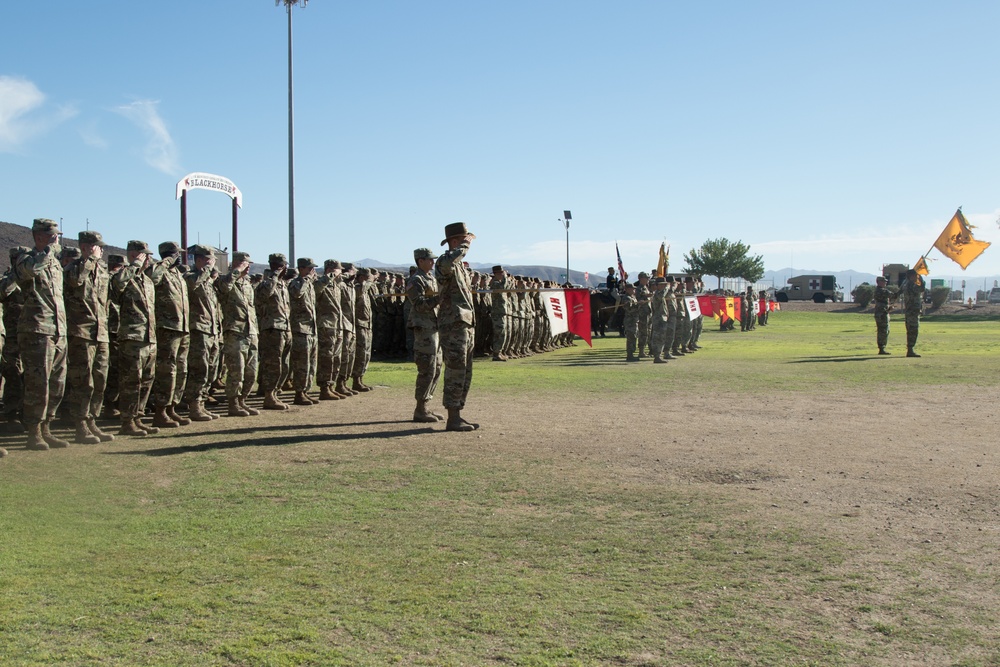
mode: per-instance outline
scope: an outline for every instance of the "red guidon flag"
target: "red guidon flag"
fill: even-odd
[[[592,347],[591,329],[590,292],[586,289],[566,289],[564,290],[553,290],[542,292],[547,317],[550,323],[552,336],[569,332],[575,334],[584,340]]]

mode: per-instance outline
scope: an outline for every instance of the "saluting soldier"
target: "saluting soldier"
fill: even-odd
[[[18,342],[18,324],[25,296],[18,286],[16,263],[19,256],[30,251],[26,246],[17,246],[9,249],[10,266],[0,280],[0,299],[3,303],[2,324],[7,335],[0,358],[0,373],[3,379],[3,406],[0,418],[10,423],[11,429],[21,433],[22,427],[20,416],[23,404],[23,371]]]
[[[501,265],[492,266],[492,277],[488,286],[492,293],[491,317],[492,323],[492,357],[493,361],[503,362],[507,361],[507,357],[503,354],[509,336],[508,313],[511,295],[507,293],[511,288],[508,275]]]
[[[223,354],[226,370],[226,392],[228,404],[228,416],[244,417],[259,414],[258,410],[247,406],[246,399],[252,390],[258,363],[258,327],[254,303],[254,292],[248,275],[250,267],[250,255],[245,252],[233,252],[231,272],[216,279],[216,290],[219,297],[223,318],[223,329],[224,335]]]
[[[406,296],[410,304],[408,328],[413,331],[413,346],[414,360],[417,366],[417,375],[415,391],[416,406],[412,421],[425,423],[441,421],[444,417],[427,409],[427,403],[433,396],[439,380],[442,364],[442,357],[438,329],[438,307],[439,303],[438,284],[433,271],[436,256],[429,248],[419,248],[414,251],[414,259],[417,264],[417,271],[411,275],[407,283]]]
[[[639,304],[638,317],[638,330],[637,335],[638,353],[637,357],[640,359],[645,358],[647,352],[650,348],[650,327],[652,308],[650,301],[651,293],[649,286],[650,279],[648,273],[641,271],[638,275],[636,287],[636,298]]]
[[[355,392],[370,392],[373,388],[362,382],[372,354],[372,306],[370,294],[373,285],[369,280],[371,274],[366,268],[360,268],[357,274],[354,285],[355,307],[355,334],[356,346],[354,364],[351,373],[352,381],[351,390]]]
[[[319,400],[338,400],[348,397],[336,391],[336,384],[340,369],[343,340],[343,331],[341,297],[341,285],[339,277],[343,268],[338,260],[328,259],[324,263],[324,274],[314,284],[316,299],[317,336],[318,340],[317,383],[320,388]]]
[[[475,313],[469,272],[463,262],[475,237],[462,221],[445,226],[445,238],[440,245],[448,245],[448,250],[436,261],[435,272],[440,294],[439,315],[439,330],[444,362],[444,405],[448,412],[446,431],[472,431],[479,426],[462,418],[461,411],[465,406],[472,379],[473,365],[473,338],[475,327]]]
[[[652,292],[650,296],[651,306],[651,347],[654,363],[667,363],[664,354],[668,329],[669,315],[668,308],[669,298],[666,291],[667,282],[665,278],[657,277],[651,282]]]
[[[640,359],[636,356],[639,322],[639,314],[640,306],[636,297],[636,287],[631,282],[623,281],[624,296],[621,305],[624,310],[624,327],[626,338],[626,362],[636,362]]]
[[[103,240],[98,232],[89,230],[78,233],[81,256],[64,269],[65,302],[67,315],[68,347],[67,355],[68,377],[73,390],[70,400],[70,414],[75,426],[75,443],[92,444],[115,439],[113,435],[102,431],[96,424],[96,418],[101,415],[110,360],[110,339],[108,325],[110,275],[103,261]]]
[[[346,396],[358,395],[359,391],[347,387],[347,381],[350,377],[354,366],[356,350],[355,325],[355,308],[356,298],[353,286],[353,280],[355,273],[355,268],[352,263],[344,263],[340,278],[341,282],[340,294],[341,298],[342,326],[343,331],[341,361],[336,387],[337,393]]]
[[[152,262],[149,246],[143,241],[132,240],[126,245],[128,264],[111,278],[111,296],[120,306],[118,336],[120,360],[120,390],[119,405],[121,424],[119,435],[141,436],[157,433],[159,428],[142,423],[141,417],[144,413],[153,382],[156,352],[154,284],[145,272]]]
[[[111,294],[111,282],[114,276],[125,266],[126,259],[123,255],[112,254],[107,257],[107,268],[109,273],[108,294],[108,315],[109,361],[106,386],[103,403],[103,418],[108,419],[120,419],[120,412],[118,408],[120,393],[120,350],[118,342],[118,335],[120,319],[120,307]]]
[[[27,447],[31,450],[47,450],[51,447],[62,448],[68,446],[68,442],[52,435],[48,423],[54,419],[65,390],[66,370],[66,323],[63,296],[63,281],[62,268],[57,257],[60,250],[58,224],[49,219],[34,219],[32,229],[34,248],[17,259],[16,270],[19,286],[24,295],[24,303],[18,325],[18,341],[24,368],[24,424],[27,431]]]
[[[268,258],[269,268],[255,288],[255,305],[257,309],[259,330],[260,388],[264,395],[263,408],[270,410],[284,410],[290,407],[280,399],[278,393],[289,375],[292,338],[290,322],[291,308],[287,282],[283,278],[288,263],[285,254],[273,252]]]
[[[194,268],[185,274],[189,306],[190,342],[184,398],[188,405],[189,416],[192,420],[202,422],[216,419],[220,416],[205,409],[209,386],[215,379],[220,349],[218,338],[220,334],[220,309],[215,289],[216,274],[215,269],[216,258],[211,248],[203,245],[193,245],[188,252],[193,258]]]
[[[182,401],[186,384],[188,358],[190,342],[189,302],[180,247],[175,241],[159,243],[158,251],[162,260],[151,267],[150,276],[154,284],[157,349],[154,383],[152,392],[155,410],[153,426],[173,428],[190,424],[191,420],[177,414],[176,406]]]
[[[291,366],[293,386],[295,391],[294,404],[307,406],[319,403],[319,399],[312,397],[309,393],[315,376],[317,359],[316,320],[316,299],[312,281],[315,276],[315,264],[311,258],[301,256],[297,261],[298,274],[288,285],[290,304],[290,324],[292,332]]]

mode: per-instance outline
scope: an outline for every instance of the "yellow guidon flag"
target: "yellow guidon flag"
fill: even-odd
[[[669,266],[669,248],[663,241],[659,250],[658,260],[656,272],[656,277],[663,277],[665,276]]]
[[[915,272],[919,275],[929,275],[929,269],[926,262],[925,258],[921,257],[918,261],[913,268]]]
[[[934,245],[940,252],[957,263],[964,269],[990,246],[990,242],[976,240],[971,233],[971,226],[964,217],[960,208],[939,236]]]

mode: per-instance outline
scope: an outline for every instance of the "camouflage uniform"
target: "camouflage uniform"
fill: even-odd
[[[99,417],[102,411],[110,359],[108,322],[110,275],[103,261],[94,256],[78,258],[65,269],[64,280],[64,290],[67,319],[68,345],[67,361],[69,382],[73,387],[70,408],[70,416],[77,424]],[[99,234],[87,231],[80,234],[79,241],[103,245]]]
[[[29,448],[48,449],[48,445],[67,446],[66,442],[46,436],[49,421],[54,418],[64,393],[66,374],[66,323],[63,296],[63,283],[62,268],[57,257],[59,246],[52,244],[40,250],[34,249],[18,257],[15,269],[20,289],[25,297],[18,325],[18,342],[24,370],[24,424],[29,430]],[[59,227],[51,220],[39,219],[33,224],[32,231],[43,233],[56,231]]]
[[[118,407],[120,392],[120,350],[118,342],[118,334],[120,318],[120,307],[111,294],[111,282],[114,276],[126,263],[125,257],[121,255],[108,255],[107,260],[107,267],[109,271],[108,296],[108,315],[109,361],[105,393],[103,401],[105,418],[118,418],[120,414]]]
[[[658,287],[652,291],[650,296],[651,304],[651,352],[656,363],[662,363],[668,331],[669,315],[668,307],[669,296],[664,288]],[[655,278],[653,284],[658,286],[665,283],[662,278]]]
[[[262,279],[255,289],[255,300],[258,316],[259,336],[260,381],[261,389],[266,393],[279,391],[290,373],[290,359],[292,340],[292,334],[289,322],[291,310],[288,286],[283,278],[284,265],[288,261],[283,254],[276,253],[269,256],[269,262],[271,266],[283,265],[279,268],[266,270]]]
[[[297,393],[296,402],[302,404],[300,394],[308,392],[313,385],[317,363],[317,351],[316,298],[313,283],[314,274],[302,275],[301,269],[313,269],[315,265],[310,258],[299,258],[297,265],[301,273],[289,283],[288,289],[290,304],[290,315],[289,322],[292,333],[291,368],[293,387]]]
[[[315,282],[318,349],[317,374],[317,383],[321,391],[320,399],[331,400],[343,398],[342,394],[334,390],[340,370],[343,340],[343,329],[341,303],[341,293],[342,286],[338,278],[341,265],[338,260],[326,260],[324,264],[324,275]]]
[[[146,430],[139,420],[144,412],[153,382],[156,350],[155,323],[155,295],[153,282],[144,272],[143,261],[137,258],[123,268],[111,278],[111,297],[120,307],[118,336],[120,360],[120,392],[119,403],[123,434],[138,435],[131,426],[138,422],[138,428]],[[145,243],[140,241],[129,241],[128,251],[149,254],[149,250]]]
[[[634,288],[626,287],[620,304],[624,311],[624,327],[626,339],[626,345],[627,361],[636,361],[639,359],[635,355],[637,345],[639,326],[640,306],[635,296],[635,292]]]
[[[346,387],[346,382],[353,370],[356,350],[355,339],[355,293],[349,276],[341,275],[340,291],[343,335],[340,370],[338,375],[336,391],[344,395],[356,395],[358,391],[352,391]],[[353,268],[353,264],[347,263],[343,265],[345,271],[350,272]]]
[[[247,414],[255,414],[245,406],[245,399],[251,392],[258,365],[258,329],[254,301],[254,292],[248,275],[237,273],[235,268],[245,260],[249,261],[249,254],[237,252],[233,254],[231,271],[216,281],[216,290],[219,297],[223,320],[223,356],[227,375],[226,382],[226,393],[230,406],[230,416],[245,416],[233,407],[242,408]]]
[[[642,283],[649,278],[645,272],[640,272],[636,288],[636,298],[639,303],[637,340],[638,346],[638,358],[644,358],[647,352],[650,348],[650,336],[651,316],[652,308],[650,303],[651,291],[647,284]]]
[[[408,326],[413,332],[413,341],[414,360],[417,366],[417,375],[415,391],[415,400],[426,402],[432,398],[439,380],[443,358],[438,333],[438,283],[433,273],[419,270],[408,279],[406,297],[410,305]],[[418,249],[415,253],[415,259],[436,259],[428,249]]]
[[[455,418],[460,410],[464,408],[471,385],[473,370],[473,337],[475,326],[475,314],[469,272],[462,263],[470,247],[464,239],[457,247],[447,250],[438,260],[435,267],[435,276],[438,282],[440,295],[439,310],[439,331],[445,369],[443,404],[449,411],[448,428],[458,427],[462,420]],[[464,236],[456,225],[461,224],[461,230],[465,228],[464,224],[456,223],[446,227],[446,237]]]
[[[369,272],[362,268],[358,273],[354,284],[355,307],[355,325],[356,347],[354,363],[351,373],[353,380],[352,389],[358,391],[367,391],[371,388],[364,384],[362,379],[367,370],[371,358],[372,346],[372,306],[370,294],[373,286],[369,279]]]
[[[184,400],[192,412],[202,412],[201,405],[208,396],[209,385],[216,380],[220,352],[219,337],[221,332],[220,321],[220,308],[215,288],[216,275],[212,266],[208,265],[201,268],[193,268],[183,276],[186,282],[189,307],[190,339]],[[212,250],[206,246],[196,245],[191,247],[190,253],[196,257],[212,257]],[[211,419],[212,413],[204,413]]]
[[[885,348],[888,341],[890,326],[890,315],[892,295],[890,290],[883,285],[876,287],[874,291],[874,316],[877,332],[876,336],[878,349],[880,354],[885,353]]]
[[[919,277],[912,280],[908,277],[901,287],[900,292],[904,297],[904,313],[907,343],[907,356],[918,356],[914,350],[918,336],[920,316],[922,314],[925,286]]]
[[[507,292],[511,287],[509,278],[501,266],[493,266],[493,277],[489,284],[492,295],[491,317],[492,323],[492,352],[494,361],[506,361],[506,357],[502,353],[506,345],[509,336],[508,317],[508,311],[512,295]]]
[[[157,354],[152,394],[154,405],[159,411],[161,407],[170,418],[164,422],[178,421],[173,407],[182,402],[186,385],[190,337],[189,298],[181,264],[180,246],[172,241],[159,244],[158,251],[163,259],[151,268],[149,273],[154,285]],[[189,423],[185,418],[176,423]],[[153,422],[158,426],[164,424]]]
[[[17,334],[18,323],[23,305],[23,294],[17,285],[16,261],[19,256],[30,249],[20,246],[9,249],[11,266],[0,279],[0,300],[3,304],[2,321],[3,329],[10,334],[5,339],[0,360],[0,375],[3,379],[3,407],[0,419],[17,421],[23,406],[23,367],[21,363]]]

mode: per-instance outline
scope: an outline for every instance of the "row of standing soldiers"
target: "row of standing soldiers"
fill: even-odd
[[[635,362],[651,356],[655,363],[661,363],[696,351],[702,347],[698,345],[703,325],[703,317],[692,318],[683,301],[685,296],[697,294],[703,291],[703,284],[690,276],[685,281],[675,280],[672,276],[651,278],[643,271],[635,282],[623,284],[624,296],[621,303],[625,312],[624,323],[626,338],[626,361]]]
[[[294,390],[294,404],[308,406],[323,400],[340,400],[372,389],[363,381],[373,350],[388,358],[412,354],[413,341],[403,277],[326,259],[321,275],[310,258],[300,258],[291,270],[283,254],[271,254],[264,274],[250,277],[250,254],[235,251],[228,275],[218,273],[213,249],[198,244],[188,249],[193,265],[185,265],[179,243],[160,243],[158,262],[144,241],[129,241],[125,255],[104,256],[102,235],[92,230],[79,233],[79,248],[60,247],[58,225],[49,219],[35,219],[32,229],[35,248],[19,247],[10,249],[11,267],[0,280],[0,371],[4,383],[2,419],[24,424],[29,449],[41,450],[69,445],[49,428],[64,401],[79,444],[114,440],[95,423],[99,417],[120,419],[119,435],[140,436],[220,416],[211,411],[213,389],[224,387],[230,417],[260,414],[245,402],[256,381],[264,409],[283,410],[289,407],[281,398],[281,390]],[[572,335],[550,336],[536,279],[510,276],[496,266],[492,276],[476,273],[476,349],[500,361],[570,344]],[[142,420],[150,401],[155,412],[151,423]],[[310,394],[314,385],[320,389],[318,398]]]

